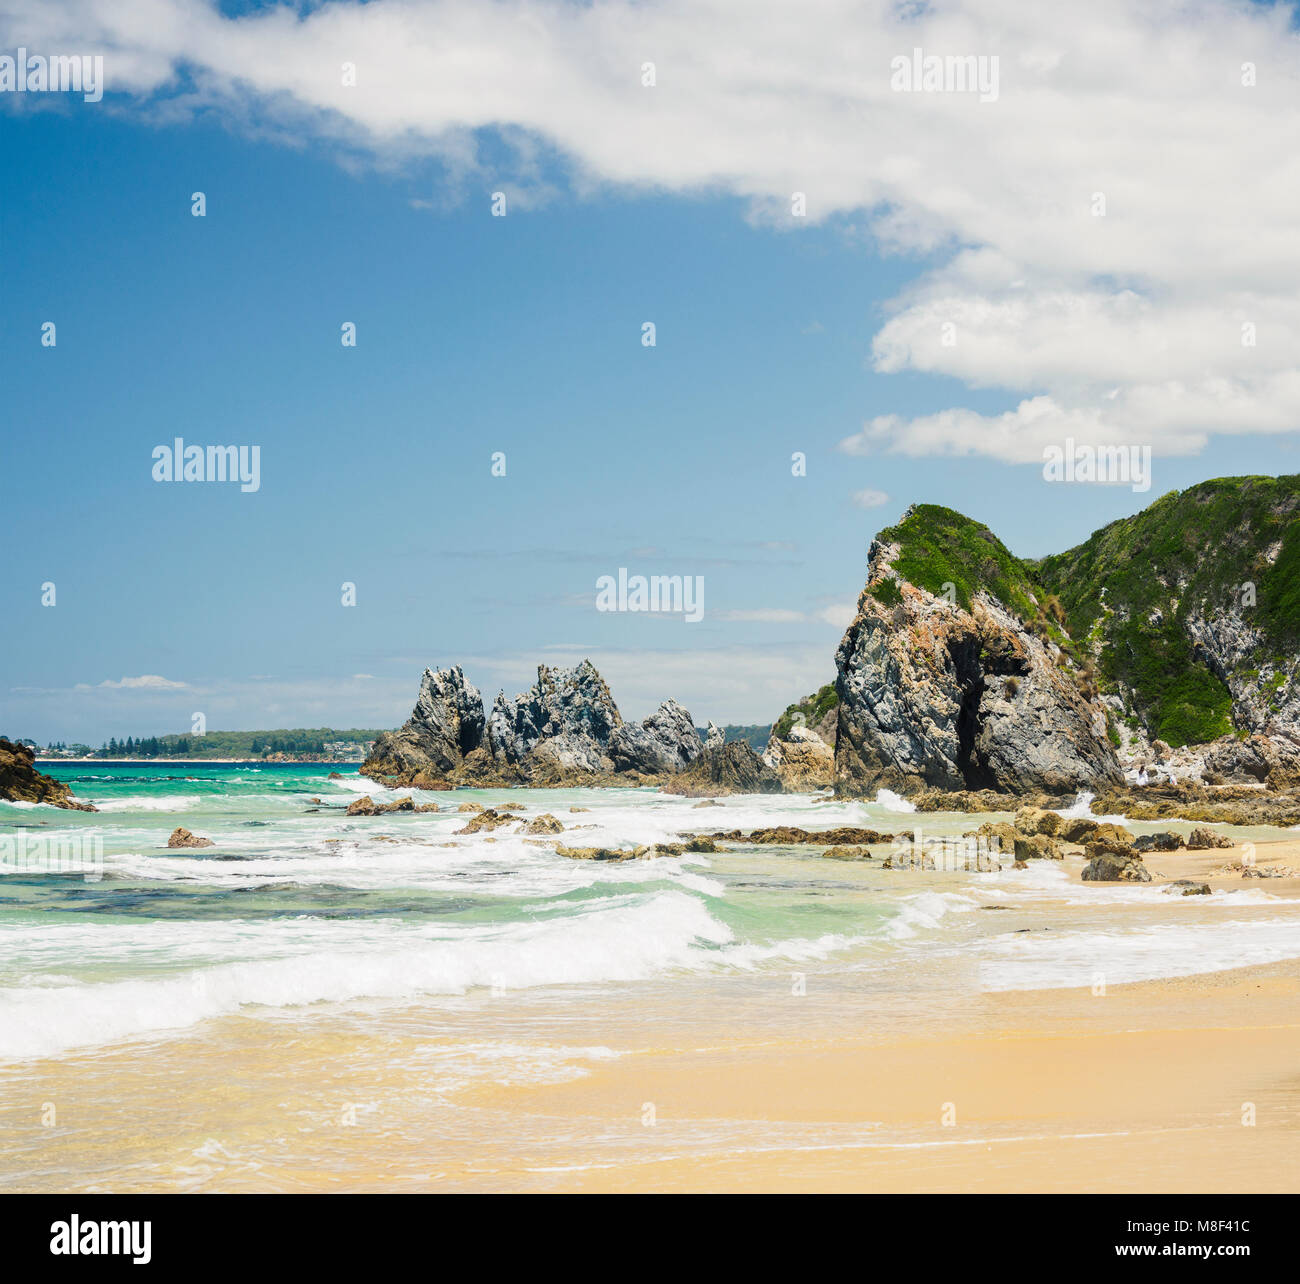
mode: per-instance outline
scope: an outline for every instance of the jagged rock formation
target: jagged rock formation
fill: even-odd
[[[1202,758],[1204,778],[1224,781],[1231,784],[1256,782],[1276,788],[1293,788],[1300,784],[1300,745],[1288,736],[1270,736],[1257,733],[1243,739],[1232,735],[1224,736],[1205,747]]]
[[[613,777],[633,782],[667,777],[691,765],[703,751],[688,711],[671,699],[641,722],[625,723],[597,668],[586,660],[570,669],[539,665],[537,681],[526,691],[510,698],[500,692],[486,717],[480,692],[466,681],[460,668],[425,671],[413,715],[401,729],[378,738],[360,773],[392,787],[449,788],[456,784],[551,785],[591,783]]]
[[[361,771],[367,776],[407,786],[433,787],[462,764],[467,754],[480,747],[485,723],[482,697],[478,689],[466,681],[460,666],[436,671],[425,669],[413,713],[401,729],[378,737]]]
[[[625,723],[615,728],[610,739],[610,753],[616,771],[634,771],[650,775],[674,773],[685,769],[699,757],[703,749],[689,712],[675,700],[669,699],[640,723]]]
[[[1062,648],[1048,633],[1029,628],[1023,617],[1038,618],[1032,588],[1015,559],[986,528],[946,509],[924,506],[910,509],[899,526],[880,534],[870,548],[868,581],[837,654],[838,716],[834,779],[839,793],[863,794],[886,788],[906,793],[928,788],[1026,793],[1071,791],[1119,781],[1121,772],[1106,733],[1105,714],[1061,660]],[[913,583],[913,579],[930,578],[934,588]]]
[[[93,805],[76,801],[69,786],[36,770],[34,750],[29,746],[0,737],[0,799],[51,805],[65,809],[88,811],[97,810]]]
[[[539,665],[537,682],[525,692],[509,699],[499,692],[488,719],[486,749],[493,764],[505,776],[555,778],[574,773],[610,773],[613,769],[609,741],[623,720],[604,681],[590,661],[585,660],[570,670]]]
[[[783,793],[783,785],[780,777],[753,749],[746,741],[736,740],[703,752],[688,769],[669,779],[664,785],[665,792],[693,797],[738,793]]]
[[[706,730],[705,749],[720,749],[725,743],[725,731],[709,719]]]

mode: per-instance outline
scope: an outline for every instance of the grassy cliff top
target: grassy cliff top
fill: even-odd
[[[947,582],[954,586],[957,603],[968,611],[978,590],[989,592],[1026,622],[1039,615],[1037,588],[1026,568],[987,527],[951,509],[939,505],[919,504],[911,506],[898,524],[881,531],[877,539],[901,546],[893,568],[903,579],[940,597]]]
[[[1113,522],[1073,549],[1029,564],[1041,584],[1060,595],[1072,634],[1084,636],[1102,614],[1101,592],[1105,588],[1107,608],[1121,606],[1138,615],[1165,608],[1176,597],[1180,615],[1199,607],[1207,612],[1243,602],[1243,585],[1254,584],[1256,604],[1251,620],[1280,648],[1300,639],[1300,474],[1278,477],[1252,476],[1211,480],[1180,492],[1170,492],[1138,514]],[[1278,543],[1282,546],[1271,566],[1266,555]]]

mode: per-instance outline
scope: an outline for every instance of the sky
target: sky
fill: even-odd
[[[1061,550],[1165,493],[1217,475],[1300,472],[1300,156],[1300,43],[1290,6],[1104,1],[1086,6],[735,2],[214,4],[201,0],[0,0],[0,54],[103,55],[103,98],[0,89],[0,488],[12,554],[1,566],[0,732],[50,742],[185,732],[200,711],[211,729],[396,726],[409,713],[423,668],[460,663],[488,698],[526,688],[540,663],[596,662],[626,717],[641,717],[671,695],[703,721],[763,723],[834,675],[834,653],[863,584],[870,539],[915,502],[944,503],[986,523],[1021,557]],[[175,440],[259,447],[260,485],[156,482],[154,450]],[[1151,450],[1151,488],[1047,481],[1043,451],[1065,441]],[[702,577],[704,615],[596,610],[598,579],[627,573]],[[899,89],[893,59],[913,53],[997,58],[997,96]]]

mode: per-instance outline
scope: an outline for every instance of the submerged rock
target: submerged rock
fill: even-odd
[[[893,841],[895,835],[866,828],[844,827],[812,831],[794,826],[773,826],[755,829],[742,836],[740,831],[721,831],[714,833],[711,837],[728,841],[741,841],[762,845],[799,845],[806,844],[851,845],[879,844]]]
[[[352,816],[370,816],[401,812],[423,813],[438,812],[439,808],[436,803],[418,804],[409,796],[387,803],[375,803],[371,797],[365,796],[356,800],[347,807],[345,815]]]
[[[1163,890],[1167,893],[1179,892],[1182,896],[1201,895],[1211,895],[1211,889],[1207,883],[1196,883],[1190,880],[1177,880],[1166,885]]]
[[[525,824],[523,832],[529,834],[563,833],[563,824],[554,816],[548,813],[543,813]]]
[[[493,830],[504,825],[517,822],[519,818],[508,814],[501,814],[490,808],[475,813],[465,826],[454,832],[459,835],[464,835]]]
[[[651,853],[651,848],[645,845],[637,846],[630,849],[590,847],[570,847],[557,843],[556,850],[557,854],[571,859],[605,861],[623,861],[643,858]]]

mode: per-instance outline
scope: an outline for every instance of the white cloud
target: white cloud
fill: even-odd
[[[1212,434],[1292,432],[1300,422],[1300,151],[1300,41],[1290,9],[1212,0],[1108,0],[1092,5],[1026,5],[1023,0],[957,0],[932,8],[880,0],[673,0],[572,5],[543,0],[395,0],[272,8],[229,19],[204,0],[18,0],[0,18],[0,46],[104,51],[109,88],[134,93],[155,117],[213,109],[258,132],[327,140],[349,164],[364,156],[385,167],[436,155],[448,170],[431,203],[504,189],[526,202],[601,191],[734,194],[746,202],[752,219],[788,229],[835,218],[887,249],[931,255],[925,273],[896,301],[871,348],[879,372],[921,371],[1007,391],[1019,403],[1004,413],[977,412],[959,403],[916,417],[880,413],[843,445],[849,452],[979,453],[1010,461],[1040,459],[1042,445],[1064,438],[1148,443],[1163,453],[1197,452]],[[931,53],[999,57],[999,98],[891,91],[890,60],[918,46]],[[478,131],[490,129],[506,144],[507,161],[484,159]],[[807,219],[790,218],[791,192],[806,193]],[[357,86],[341,85],[343,61],[357,64]],[[656,87],[641,85],[643,62],[656,63]],[[1242,346],[1242,325],[1256,325],[1256,346]],[[1242,85],[1248,62],[1258,83]]]
[[[856,606],[849,604],[836,604],[824,608],[817,612],[818,618],[835,627],[841,629],[847,628],[856,615]]]
[[[852,505],[860,509],[867,510],[882,506],[889,502],[889,495],[882,491],[868,488],[854,492],[851,497]]]
[[[115,690],[131,690],[164,691],[188,689],[189,683],[173,681],[159,675],[146,674],[138,677],[124,677],[119,680],[104,680],[97,685],[101,688]]]

